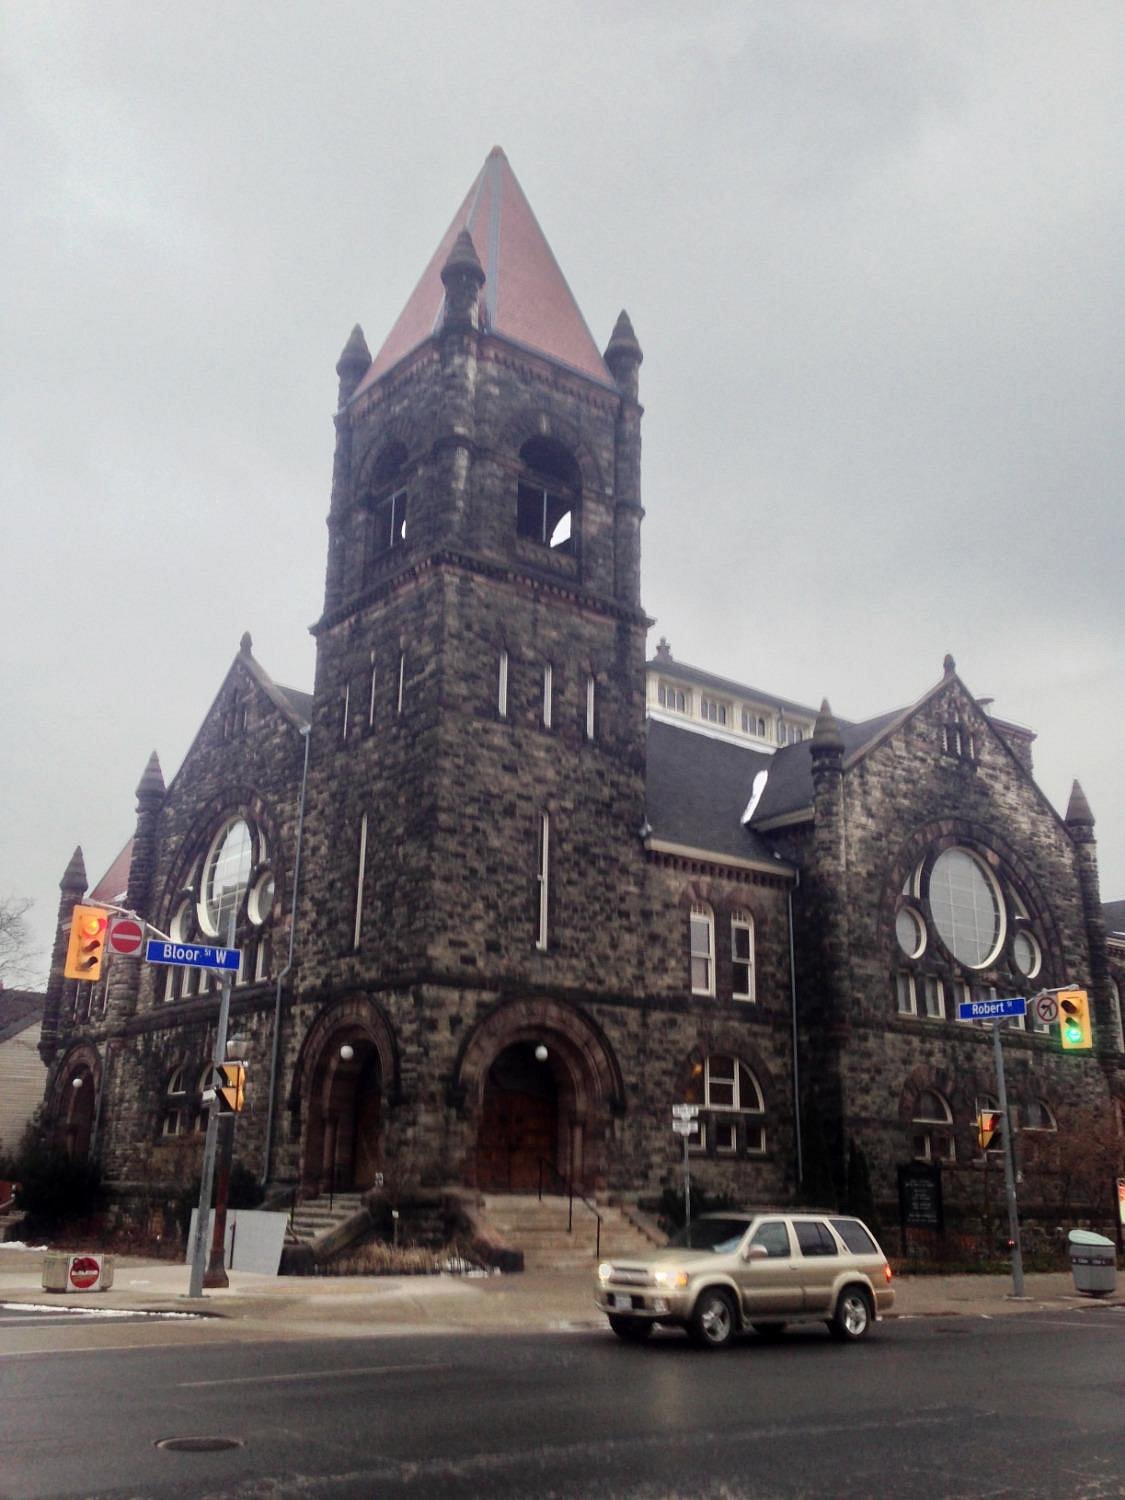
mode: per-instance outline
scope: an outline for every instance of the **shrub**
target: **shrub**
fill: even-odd
[[[22,1151],[14,1165],[18,1183],[17,1208],[27,1216],[29,1232],[35,1234],[52,1233],[67,1225],[84,1223],[100,1210],[103,1200],[103,1194],[100,1170],[96,1164],[75,1161],[58,1150],[42,1146],[31,1146]]]

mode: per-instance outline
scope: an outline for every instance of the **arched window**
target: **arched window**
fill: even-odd
[[[1054,1115],[1046,1102],[1040,1099],[1032,1099],[1025,1104],[1022,1111],[1022,1130],[1030,1131],[1052,1132],[1057,1130],[1057,1124]]]
[[[698,901],[692,905],[689,922],[691,986],[692,994],[713,996],[715,992],[714,957],[714,915],[710,906]]]
[[[763,1154],[766,1148],[765,1107],[762,1091],[754,1074],[742,1060],[730,1055],[713,1055],[694,1065],[686,1093],[686,1102],[698,1104],[701,1108],[694,1135],[688,1138],[693,1150],[721,1155]]]
[[[752,1001],[756,1000],[754,937],[753,919],[749,912],[740,909],[731,914],[732,997],[737,1000]]]
[[[173,1070],[165,1086],[161,1131],[162,1137],[168,1138],[177,1137],[188,1132],[191,1126],[190,1098],[186,1087],[184,1066],[180,1065]]]
[[[241,958],[236,984],[246,985],[267,979],[270,968],[271,931],[280,914],[275,866],[267,839],[258,821],[247,812],[237,811],[201,833],[192,862],[177,882],[178,893],[166,918],[168,933],[175,942],[227,945],[232,916],[234,920],[234,946],[240,950]],[[217,971],[188,967],[168,969],[161,984],[164,1001],[202,996],[220,988],[221,978]]]
[[[549,438],[535,437],[525,443],[519,452],[523,468],[517,487],[517,535],[562,554],[574,554],[577,526],[577,508],[581,478],[574,458],[563,445]]]
[[[945,1097],[935,1090],[922,1090],[915,1102],[912,1120],[912,1149],[914,1157],[926,1161],[952,1162],[956,1158],[951,1110]]]

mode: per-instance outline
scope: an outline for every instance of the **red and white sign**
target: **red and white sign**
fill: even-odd
[[[101,1257],[87,1254],[70,1256],[68,1267],[68,1284],[76,1290],[85,1291],[99,1289],[103,1269]]]
[[[1045,993],[1037,997],[1034,1004],[1034,1008],[1037,1019],[1044,1024],[1052,1024],[1058,1019],[1059,1009],[1057,998],[1053,994]]]
[[[138,955],[144,939],[143,924],[132,917],[120,916],[112,919],[107,932],[107,945],[110,952],[122,955]]]

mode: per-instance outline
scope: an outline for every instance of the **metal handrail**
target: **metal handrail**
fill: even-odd
[[[567,1175],[560,1170],[554,1163],[543,1157],[538,1157],[538,1200],[543,1201],[543,1170],[545,1166],[565,1188],[568,1196],[568,1219],[567,1230],[568,1234],[573,1232],[573,1206],[576,1197],[595,1216],[596,1226],[595,1259],[600,1259],[600,1240],[602,1224],[602,1216],[593,1203],[580,1192],[576,1192],[573,1184]]]

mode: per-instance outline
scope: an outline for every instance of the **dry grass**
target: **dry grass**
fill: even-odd
[[[478,1273],[483,1269],[455,1242],[436,1250],[414,1245],[395,1246],[384,1242],[372,1241],[332,1260],[324,1269],[326,1275],[422,1275]]]

